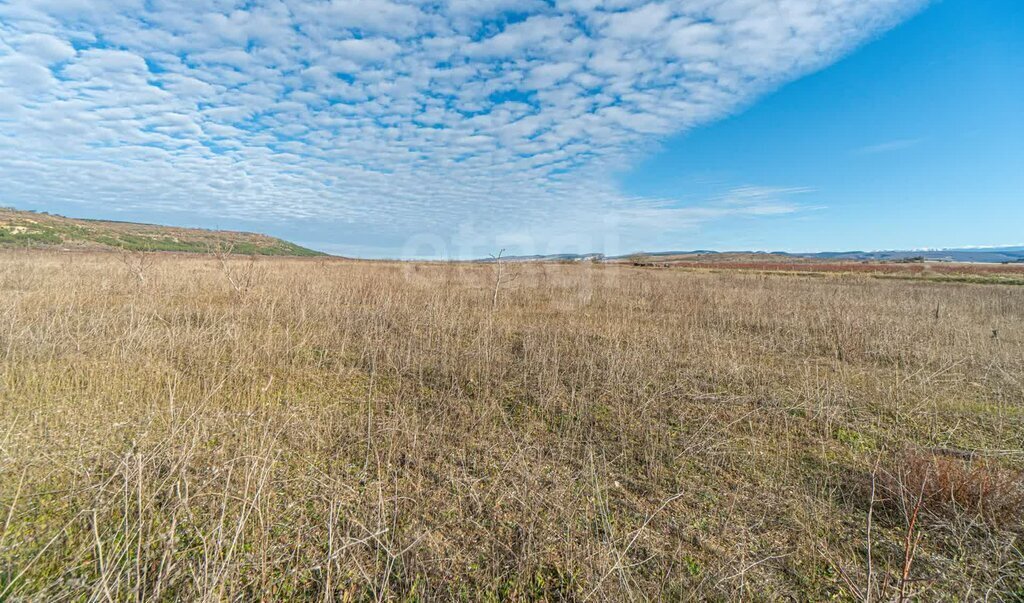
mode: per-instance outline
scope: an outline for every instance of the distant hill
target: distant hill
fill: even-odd
[[[864,252],[860,251],[842,252],[831,252],[808,254],[789,254],[801,257],[832,260],[896,261],[904,261],[916,258],[932,261],[970,262],[991,263],[1024,262],[1024,247],[1003,247],[995,248],[953,249],[929,250],[883,251]]]
[[[298,256],[319,256],[324,254],[277,238],[255,233],[173,227],[140,223],[79,219],[50,214],[0,208],[0,248],[21,248],[54,247],[73,249],[122,249],[132,251],[157,251],[195,253],[218,251],[249,255]]]

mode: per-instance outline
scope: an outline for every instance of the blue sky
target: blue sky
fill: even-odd
[[[640,195],[688,195],[697,200],[719,189],[748,182],[812,189],[798,197],[808,210],[774,219],[771,225],[749,220],[711,225],[682,247],[803,251],[857,249],[889,249],[1016,244],[1024,242],[1024,3],[1008,0],[987,1],[943,0],[824,70],[793,82],[734,116],[668,140],[664,149],[628,172],[622,179],[625,189]]]
[[[0,204],[72,215],[263,231],[331,252],[368,257],[480,257],[504,247],[510,253],[605,252],[699,248],[805,250],[906,248],[1024,243],[1024,117],[1024,6],[1013,0],[778,0],[446,0],[193,0],[0,0]]]

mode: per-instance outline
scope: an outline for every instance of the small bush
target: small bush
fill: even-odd
[[[965,512],[978,514],[992,524],[1003,526],[1019,525],[1024,518],[1024,476],[1019,472],[1006,469],[987,459],[957,458],[942,454],[908,449],[891,458],[889,468],[878,475],[880,490],[887,495],[890,503],[911,506],[919,495],[922,499],[922,512],[935,516],[950,516]]]

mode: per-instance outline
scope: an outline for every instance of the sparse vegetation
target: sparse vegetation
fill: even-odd
[[[148,255],[141,279],[114,254],[8,251],[0,262],[0,600],[728,600],[1019,600],[1024,597],[1021,502],[1024,437],[1024,295],[1019,287],[879,279],[862,274],[798,279],[762,273],[647,269],[607,264],[520,264],[495,301],[495,265],[366,263],[339,260]]]

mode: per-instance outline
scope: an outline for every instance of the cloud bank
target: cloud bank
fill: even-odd
[[[664,137],[725,116],[784,83],[825,65],[919,9],[924,0],[604,0],[249,0],[0,0],[0,202],[16,204],[51,200],[110,210],[139,210],[263,221],[318,224],[334,233],[319,242],[372,255],[402,255],[411,242],[469,237],[484,248],[513,240],[518,252],[540,252],[538,240],[613,252],[640,248],[649,232],[683,232],[728,216],[762,216],[796,211],[795,190],[748,186],[699,205],[625,195],[612,178]]]

